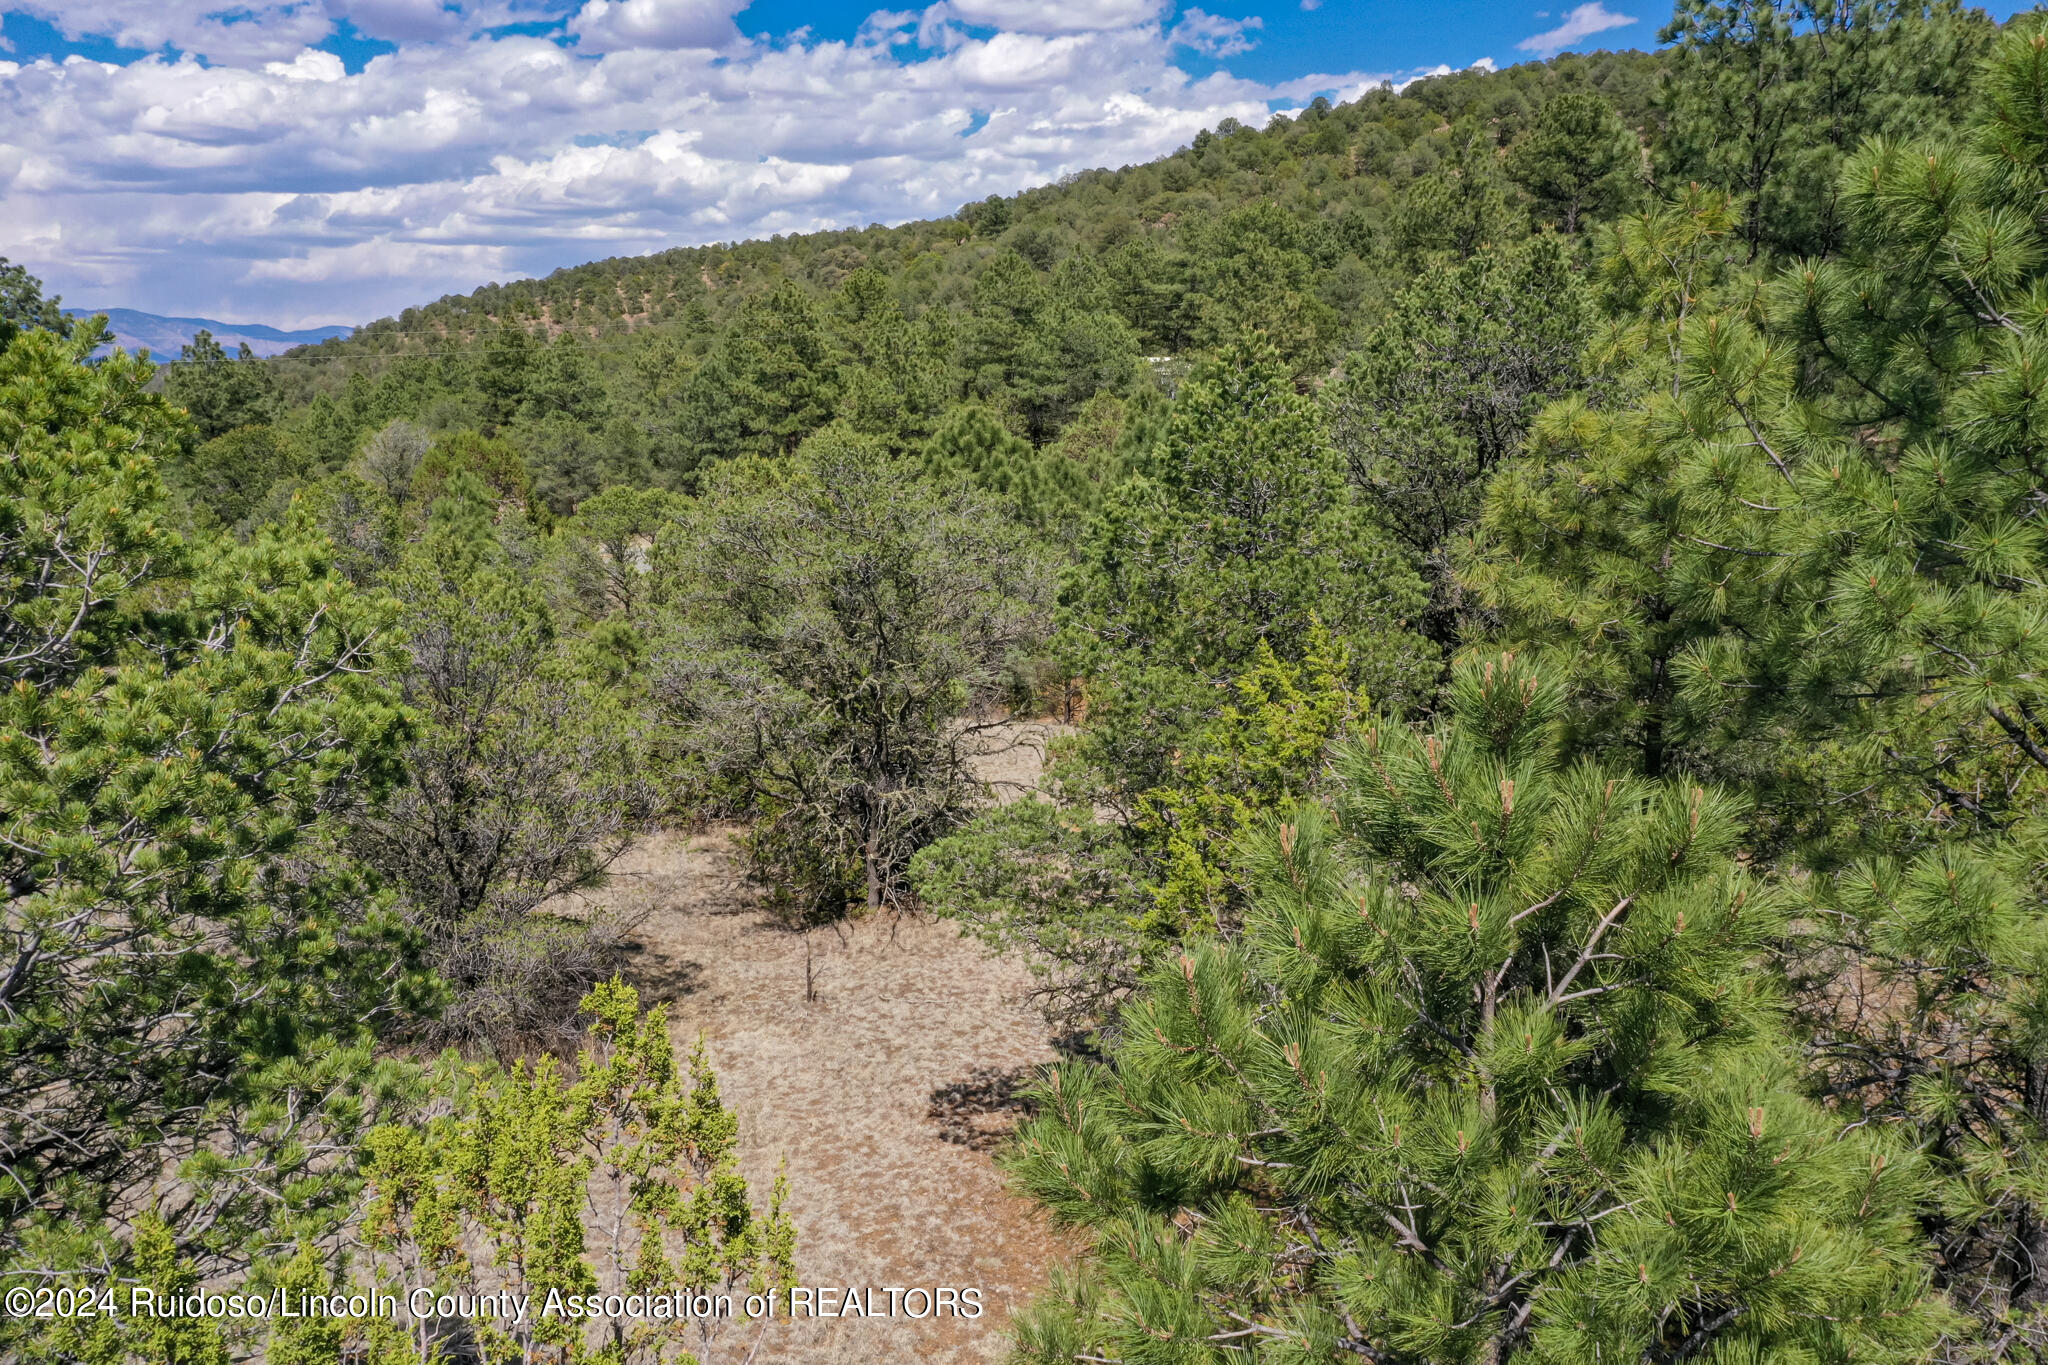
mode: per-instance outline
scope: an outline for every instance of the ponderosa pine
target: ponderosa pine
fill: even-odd
[[[1189,375],[1142,473],[1112,490],[1062,590],[1064,620],[1075,639],[1124,667],[1154,662],[1216,679],[1247,666],[1262,639],[1281,660],[1300,660],[1317,620],[1351,653],[1355,679],[1377,698],[1409,698],[1426,687],[1428,646],[1414,630],[1425,592],[1413,564],[1348,487],[1318,405],[1295,391],[1282,358],[1262,336],[1242,337]]]
[[[1949,1316],[1928,1290],[1914,1213],[1925,1192],[1925,1166],[1889,1131],[1848,1123],[1797,1094],[1797,1065],[1761,955],[1784,929],[1787,902],[1733,859],[1742,808],[1729,796],[1685,781],[1653,782],[1562,760],[1555,730],[1563,685],[1506,656],[1463,664],[1441,729],[1381,725],[1341,754],[1335,807],[1304,806],[1270,821],[1242,850],[1257,888],[1240,940],[1198,945],[1159,969],[1124,1013],[1107,1066],[1060,1065],[1038,1090],[1044,1112],[1006,1158],[1016,1182],[1090,1239],[1091,1252],[1019,1326],[1021,1360],[1455,1362],[1740,1359],[1919,1360]]]
[[[1728,232],[1734,213],[1702,192],[1622,226],[1608,269],[1610,287],[1637,281],[1643,306],[1609,336],[1604,360],[1638,396],[1605,409],[1567,401],[1539,418],[1531,453],[1494,486],[1470,580],[1500,611],[1507,635],[1568,651],[1580,670],[1577,739],[1585,748],[1634,743],[1645,760],[1742,779],[1759,797],[1751,845],[1823,874],[1786,947],[1818,1092],[1847,1117],[1895,1125],[1925,1148],[1945,1193],[1921,1215],[1942,1256],[1943,1284],[1979,1316],[1983,1342],[2043,1340],[2048,1070],[2043,1063],[2039,798],[2044,790],[2042,549],[2032,511],[2042,496],[2041,234],[2032,207],[2048,172],[2048,36],[2027,22],[2000,40],[1982,76],[1983,109],[1969,141],[1865,145],[1843,171],[1840,200],[1849,238],[1842,257],[1717,281],[1711,241]]]
[[[1399,294],[1320,396],[1332,428],[1334,444],[1353,483],[1422,570],[1431,592],[1421,623],[1432,641],[1448,643],[1460,627],[1462,595],[1451,571],[1450,546],[1476,519],[1494,471],[1520,451],[1532,419],[1541,406],[1584,385],[1581,355],[1592,332],[1593,312],[1578,251],[1548,232],[1511,248],[1484,250],[1454,265],[1435,264]]]
[[[7,963],[0,979],[0,1274],[10,1286],[86,1267],[126,1274],[148,1250],[134,1212],[158,1202],[165,1257],[244,1271],[296,1237],[329,1233],[353,1194],[352,1163],[337,1157],[395,1088],[372,1052],[378,1026],[432,1000],[403,926],[358,874],[331,859],[334,808],[378,795],[396,781],[407,722],[384,679],[396,604],[352,588],[303,521],[234,541],[187,543],[174,533],[154,461],[192,440],[188,425],[146,388],[154,367],[120,354],[89,364],[101,334],[84,328],[70,340],[34,328],[0,347],[0,653],[10,684],[0,691],[0,853]],[[43,1323],[0,1317],[0,1354],[36,1360]]]

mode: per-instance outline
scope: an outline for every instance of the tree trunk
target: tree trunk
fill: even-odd
[[[864,853],[867,892],[866,897],[866,909],[871,915],[881,908],[883,885],[880,862],[880,831],[872,827],[868,833]]]
[[[2011,1303],[2017,1309],[2034,1309],[2048,1304],[2048,1211],[2029,1205],[2024,1206],[2017,1226],[2018,1258]],[[2026,1102],[2037,1132],[2048,1133],[2048,1057],[2036,1057],[2026,1067]]]

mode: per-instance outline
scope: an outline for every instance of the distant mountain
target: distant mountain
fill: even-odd
[[[167,317],[129,309],[66,309],[68,315],[81,318],[104,312],[119,345],[131,352],[146,348],[159,360],[175,360],[183,346],[188,345],[198,330],[207,330],[231,356],[244,341],[257,356],[274,356],[295,347],[353,335],[354,326],[334,325],[298,330],[284,330],[261,324],[241,324],[194,317]]]

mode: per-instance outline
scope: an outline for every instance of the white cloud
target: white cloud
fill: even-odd
[[[282,325],[366,320],[442,294],[594,259],[692,243],[949,214],[963,203],[1092,167],[1136,163],[1168,153],[1226,117],[1262,125],[1273,100],[1304,104],[1320,91],[1351,99],[1387,77],[1354,71],[1266,85],[1220,71],[1197,80],[1176,64],[1180,44],[1237,52],[1251,26],[1190,11],[1171,29],[1153,0],[1098,0],[1032,9],[1015,28],[981,26],[1007,0],[948,0],[920,11],[877,12],[852,42],[742,39],[731,30],[738,0],[633,7],[639,0],[579,4],[576,42],[481,31],[516,13],[491,0],[326,0],[327,10],[400,44],[353,75],[318,49],[247,42],[234,58],[148,57],[120,67],[81,59],[0,63],[0,213],[12,250],[73,304],[260,319]],[[159,0],[160,32],[197,33],[213,0]],[[138,22],[143,6],[104,0],[108,22]],[[274,4],[265,23],[288,29],[304,16]],[[901,45],[920,27],[946,37],[916,50]]]
[[[451,272],[480,277],[504,273],[507,262],[506,249],[478,244],[436,244],[399,241],[389,237],[377,237],[343,247],[315,247],[301,252],[255,261],[243,277],[252,282],[270,281],[332,284],[382,280],[390,277]]]
[[[167,46],[231,63],[290,59],[300,48],[322,40],[331,29],[331,20],[319,0],[254,0],[231,6],[199,0],[95,0],[88,5],[71,0],[8,0],[5,8],[45,20],[70,40],[90,35],[105,37],[124,47],[154,52]]]
[[[1189,8],[1169,36],[1172,41],[1218,59],[1250,51],[1257,43],[1246,35],[1248,31],[1263,28],[1263,21],[1257,16],[1236,20],[1210,15],[1198,8]]]
[[[394,42],[437,40],[462,35],[469,25],[459,6],[439,0],[327,0],[327,10],[332,17],[347,19],[359,31],[369,37]]]
[[[917,26],[920,17],[916,11],[882,11],[870,13],[862,24],[856,41],[863,44],[880,44],[892,46],[909,40],[912,35],[909,31]]]
[[[1168,7],[1166,0],[944,0],[939,6],[964,23],[1014,32],[1039,33],[1072,33],[1127,28],[1157,22]]]
[[[71,41],[90,36],[109,39],[120,46],[155,52],[167,47],[227,65],[290,60],[297,51],[328,36],[336,20],[347,20],[366,36],[399,43],[465,37],[484,27],[534,17],[515,8],[519,0],[226,0],[0,0],[0,10],[19,12],[45,20]]]
[[[1554,29],[1531,36],[1517,44],[1518,50],[1532,53],[1540,58],[1548,58],[1598,33],[1639,22],[1635,17],[1618,14],[1606,9],[1600,0],[1590,0],[1569,11],[1560,25]]]
[[[292,80],[307,80],[331,82],[343,79],[346,73],[344,65],[339,57],[329,52],[305,48],[292,62],[269,62],[263,67],[266,74]]]
[[[568,25],[568,31],[577,37],[583,50],[599,52],[639,49],[721,48],[740,37],[731,16],[745,5],[746,0],[589,0]]]

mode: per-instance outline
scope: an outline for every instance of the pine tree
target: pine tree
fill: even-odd
[[[1401,293],[1322,395],[1337,445],[1353,481],[1421,567],[1432,589],[1423,624],[1431,638],[1447,642],[1455,632],[1463,603],[1448,562],[1450,545],[1476,519],[1492,472],[1520,451],[1530,420],[1542,404],[1577,388],[1584,381],[1579,358],[1590,331],[1591,303],[1570,249],[1547,233],[1515,248],[1482,251],[1459,264],[1433,266]]]
[[[550,517],[566,516],[584,501],[610,487],[624,485],[648,486],[656,483],[651,444],[642,428],[621,415],[587,422],[557,411],[511,429],[510,436],[533,475],[533,499],[537,510]]]
[[[1036,271],[1018,252],[1006,251],[996,256],[975,281],[973,297],[962,335],[962,364],[971,391],[990,398],[1011,388],[1032,383],[1052,362],[1044,352],[1043,323],[1054,305]]]
[[[540,349],[532,335],[522,323],[505,318],[486,335],[476,363],[475,384],[484,397],[485,422],[494,429],[510,423],[518,416],[526,400],[536,363],[536,352]],[[367,405],[360,402],[354,405],[363,416],[372,416],[363,410]]]
[[[1357,677],[1373,695],[1389,699],[1416,695],[1425,647],[1412,630],[1424,594],[1416,570],[1349,492],[1316,404],[1293,391],[1285,364],[1271,346],[1252,336],[1196,370],[1182,389],[1146,473],[1114,489],[1061,595],[1066,620],[1074,635],[1118,668],[1152,662],[1226,678],[1248,662],[1263,639],[1282,660],[1298,661],[1318,618],[1352,654]]]
[[[1566,234],[1577,234],[1583,213],[1606,217],[1625,204],[1643,170],[1643,154],[1634,134],[1625,127],[1607,100],[1590,92],[1570,91],[1552,98],[1539,111],[1531,126],[1509,146],[1504,168],[1508,176],[1534,198],[1538,219],[1555,222]]]
[[[583,339],[575,331],[564,331],[551,344],[536,349],[525,384],[523,416],[529,421],[558,416],[588,426],[601,425],[606,399],[599,369]]]
[[[1472,570],[1514,635],[1571,647],[1586,667],[1580,741],[1668,739],[1667,760],[1748,778],[1763,801],[1752,831],[1757,847],[1791,851],[1819,874],[1812,927],[1791,943],[1800,1008],[1817,1041],[1813,1082],[1837,1106],[1914,1132],[1946,1185],[1943,1205],[1924,1214],[1947,1281],[1980,1318],[1978,1342],[2042,1339],[2043,1134],[2048,1131],[2048,1070],[2042,1069],[2039,839],[2043,787],[2041,543],[2029,527],[2040,494],[2037,295],[2044,251],[2030,205],[2048,173],[2048,36],[2030,22],[2001,39],[1983,76],[1984,107],[1968,143],[1867,144],[1842,173],[1843,257],[1715,283],[1709,242],[1735,226],[1724,202],[1713,217],[1662,209],[1623,229],[1608,276],[1639,308],[1609,339],[1608,363],[1640,396],[1605,413],[1566,403],[1540,419],[1532,459],[1503,476],[1489,505],[1487,548]]]
[[[0,1017],[0,1276],[10,1285],[87,1265],[126,1267],[143,1251],[134,1214],[157,1194],[173,1254],[213,1273],[260,1259],[265,1247],[328,1231],[351,1194],[348,1163],[327,1160],[395,1089],[370,1059],[373,1027],[429,1003],[407,933],[360,878],[330,858],[334,807],[377,796],[396,781],[406,719],[378,677],[395,612],[388,600],[352,590],[302,520],[235,542],[185,543],[172,533],[155,462],[190,438],[174,411],[146,390],[153,367],[119,354],[88,364],[96,337],[31,330],[0,354],[0,652],[12,683],[0,695],[0,877],[7,887]],[[0,1354],[26,1350],[42,1323],[0,1318]]]
[[[1661,93],[1667,130],[1657,153],[1659,181],[1671,189],[1691,180],[1739,195],[1745,209],[1742,231],[1752,259],[1765,250],[1788,254],[1822,253],[1838,245],[1843,224],[1834,207],[1836,182],[1846,159],[1866,137],[1913,137],[1959,126],[1968,106],[1969,83],[1989,35],[1980,13],[1945,0],[1680,0],[1658,39],[1674,46]]]
[[[233,530],[258,510],[274,487],[287,482],[290,487],[311,470],[311,454],[287,432],[273,426],[240,426],[201,445],[188,456],[165,462],[166,483],[180,496],[199,526],[208,530]]]
[[[1483,519],[1471,543],[1456,546],[1462,583],[1498,618],[1501,637],[1521,649],[1539,648],[1574,676],[1572,729],[1576,746],[1610,755],[1629,750],[1638,771],[1660,777],[1692,735],[1676,668],[1680,654],[1715,628],[1682,607],[1692,584],[1683,567],[1685,503],[1675,480],[1676,451],[1656,438],[1687,421],[1684,351],[1715,307],[1738,308],[1746,280],[1724,278],[1726,245],[1738,226],[1738,210],[1724,194],[1694,187],[1680,198],[1617,223],[1599,266],[1602,301],[1613,321],[1593,346],[1592,356],[1633,401],[1592,406],[1581,394],[1565,397],[1534,420],[1527,455],[1503,466],[1487,490]]]
[[[1246,331],[1261,331],[1280,356],[1290,376],[1306,379],[1326,370],[1338,320],[1315,288],[1317,242],[1299,218],[1264,200],[1226,213],[1196,227],[1189,233],[1192,285],[1197,297],[1190,341],[1205,350],[1222,351]]]
[[[1526,219],[1509,211],[1508,190],[1490,138],[1468,123],[1453,130],[1458,143],[1431,172],[1407,186],[1392,216],[1391,245],[1403,265],[1418,266],[1434,261],[1458,262],[1489,245],[1507,246],[1525,230]]]
[[[1680,451],[1702,513],[1689,572],[1699,578],[1738,557],[1770,562],[1759,589],[1718,608],[1727,624],[1684,660],[1692,702],[1737,737],[1778,726],[1797,736],[1842,735],[1836,754],[1812,779],[1830,796],[1877,782],[1879,803],[1904,805],[1930,793],[1962,821],[1995,826],[2030,801],[2048,775],[2038,724],[2043,550],[2027,524],[2044,482],[2035,462],[2040,403],[2029,380],[2040,341],[2028,301],[2045,276],[2037,262],[2045,241],[2027,206],[2048,168],[2048,135],[2038,110],[2048,79],[2042,31],[2030,24],[2002,39],[1984,73],[1985,106],[1970,146],[1868,144],[1841,176],[1851,246],[1842,261],[1798,265],[1778,276],[1759,319],[1729,318],[1699,338],[1699,439]],[[1756,444],[1715,460],[1715,430],[1747,433]]]
[[[1125,1013],[1107,1065],[1062,1064],[1038,1088],[1045,1115],[1025,1129],[1005,1160],[1018,1184],[1091,1239],[1091,1252],[1019,1325],[1022,1359],[1458,1362],[1811,1358],[1919,1360],[1950,1316],[1930,1294],[1914,1214],[1925,1176],[1912,1151],[1880,1131],[1843,1125],[1793,1090],[1794,1066],[1760,954],[1784,926],[1784,901],[1732,861],[1741,808],[1724,794],[1563,764],[1554,731],[1562,688],[1508,656],[1460,666],[1447,729],[1421,732],[1384,724],[1342,753],[1336,810],[1305,806],[1268,823],[1242,851],[1257,887],[1241,938],[1191,950],[1155,973]]]
[[[865,265],[848,276],[831,303],[832,331],[840,351],[841,393],[837,412],[856,430],[902,452],[930,435],[953,390],[952,356],[954,345],[950,316],[942,310],[928,310],[915,324],[906,318],[888,277]]]
[[[1115,305],[1149,355],[1172,355],[1190,346],[1193,261],[1186,252],[1170,248],[1153,234],[1134,236],[1106,254],[1103,264],[1110,279],[1110,292]]]
[[[961,354],[969,394],[1018,415],[1026,435],[1037,445],[1049,441],[1095,392],[1122,390],[1135,372],[1137,341],[1108,306],[1109,280],[1099,267],[1076,257],[1062,262],[1048,281],[1022,255],[1011,249],[997,256],[976,280],[971,306],[962,329]]]
[[[454,481],[465,475],[480,482],[498,507],[520,513],[533,509],[533,479],[516,445],[504,438],[484,435],[470,428],[448,432],[433,441],[414,468],[408,489],[398,499],[420,515],[427,514]]]
[[[923,467],[928,477],[941,486],[960,481],[983,490],[1011,510],[1021,523],[1068,543],[1079,535],[1100,495],[1085,466],[1052,449],[1041,451],[1008,430],[984,407],[967,404],[945,417],[924,450]]]
[[[26,266],[0,257],[0,348],[4,348],[20,331],[32,328],[49,331],[61,337],[70,337],[75,322],[64,313],[58,296],[43,297],[41,280],[30,273]]]
[[[168,369],[163,392],[172,403],[186,409],[203,439],[211,440],[239,427],[269,423],[274,419],[279,402],[273,373],[259,362],[245,341],[231,359],[207,329],[200,329],[181,351],[179,362]]]
[[[1798,1033],[1809,1041],[1813,1088],[1849,1121],[1882,1124],[1913,1136],[1938,1179],[1937,1198],[1921,1211],[1926,1238],[1940,1253],[1940,1285],[1976,1319],[1976,1333],[1958,1335],[1957,1359],[2040,1358],[2048,1351],[2048,912],[2039,884],[2045,830],[2038,815],[2007,837],[1989,841],[1949,840],[1912,856],[1874,856],[1810,883],[1811,907],[1796,919],[1786,955],[1795,983]]]
[[[681,421],[690,467],[743,455],[788,454],[833,416],[840,378],[817,308],[799,286],[786,281],[772,291],[747,299],[738,317],[684,386]]]
[[[2002,40],[1987,76],[1988,106],[1972,147],[1869,145],[1844,171],[1841,202],[1851,230],[1845,258],[1715,285],[1711,244],[1732,222],[1707,194],[1624,225],[1606,272],[1616,301],[1637,295],[1636,315],[1609,336],[1608,366],[1640,399],[1600,411],[1565,403],[1538,421],[1533,457],[1496,485],[1472,581],[1504,609],[1511,637],[1573,644],[1586,662],[1593,695],[1613,702],[1588,730],[1639,737],[1651,772],[1672,743],[1782,788],[1766,795],[1789,837],[1855,843],[1862,811],[1907,809],[1930,795],[1958,818],[1996,825],[2048,776],[2038,713],[2038,544],[2026,524],[2041,483],[2033,468],[2032,320],[2023,302],[2038,278],[2039,233],[2016,215],[2048,158],[2031,104],[2048,75],[2025,32]]]

